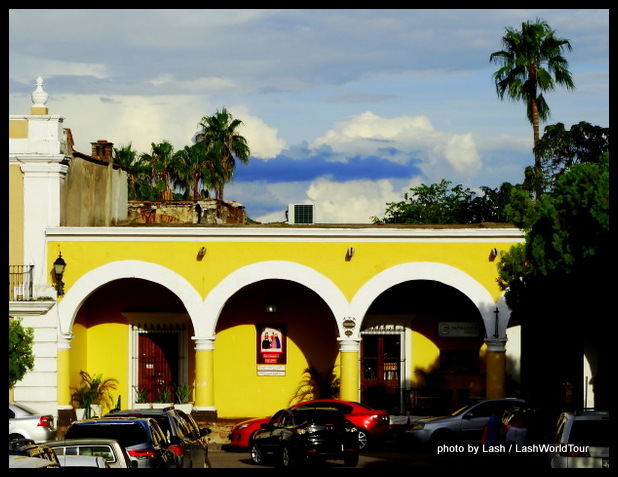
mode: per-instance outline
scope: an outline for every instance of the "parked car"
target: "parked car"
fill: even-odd
[[[483,400],[471,405],[462,407],[449,416],[444,416],[423,418],[412,422],[409,428],[404,431],[404,437],[413,443],[420,444],[428,444],[432,445],[462,441],[469,441],[480,442],[483,431],[491,416],[495,415],[501,420],[504,411],[512,407],[525,405],[524,399],[504,398]]]
[[[110,468],[126,468],[137,467],[137,462],[131,460],[127,451],[117,439],[87,438],[82,438],[78,439],[70,439],[50,441],[46,445],[54,450],[59,459],[65,456],[74,456],[78,455],[83,456],[98,456],[104,458]]]
[[[610,427],[609,418],[609,412],[593,411],[585,411],[581,412],[562,412],[556,426],[555,446],[550,447],[556,450],[551,452],[549,459],[551,468],[609,468]]]
[[[59,458],[61,467],[67,467],[86,468],[90,467],[95,468],[110,468],[110,467],[106,460],[101,456],[72,455],[64,455]]]
[[[52,462],[46,459],[42,459],[37,457],[31,457],[23,455],[9,455],[9,468],[60,468],[59,464]]]
[[[165,435],[155,419],[151,418],[111,417],[104,417],[71,422],[65,434],[65,439],[98,438],[117,439],[126,450],[132,461],[136,462],[137,468],[177,468],[177,461],[167,442]]]
[[[359,452],[358,429],[338,410],[334,408],[300,408],[281,409],[254,434],[251,445],[250,454],[253,463],[260,464],[271,462],[286,467],[290,467],[320,460],[342,460],[346,466],[355,467],[359,462]]]
[[[170,448],[174,453],[177,459],[178,467],[185,468],[198,468],[211,467],[208,454],[208,436],[211,431],[207,428],[200,428],[194,420],[182,410],[171,407],[161,409],[153,409],[123,410],[110,412],[105,417],[120,416],[145,417],[156,419],[167,439]]]
[[[374,409],[362,403],[332,399],[320,399],[302,402],[293,406],[291,408],[314,406],[336,407],[358,428],[359,450],[366,450],[371,444],[382,440],[393,431],[388,411]],[[233,426],[229,435],[230,446],[234,448],[249,448],[253,436],[263,423],[267,423],[270,417],[242,421]]]
[[[333,407],[337,409],[350,421],[358,428],[359,450],[365,450],[373,444],[383,440],[387,437],[392,434],[393,430],[390,420],[390,416],[388,411],[375,409],[362,403],[332,399],[320,399],[303,402],[295,406],[304,408],[311,407]]]
[[[9,402],[9,439],[30,439],[37,443],[45,442],[54,439],[56,435],[56,429],[54,421],[54,416],[50,414],[43,414],[23,404],[14,402]]]
[[[37,444],[30,440],[21,440],[21,442],[11,441],[10,439],[9,444],[9,456],[14,455],[18,455],[37,458],[44,459],[55,464],[60,465],[57,455],[51,447],[45,444]]]

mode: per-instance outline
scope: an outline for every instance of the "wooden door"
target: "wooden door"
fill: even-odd
[[[361,364],[362,368],[361,385],[361,401],[373,407],[390,410],[395,410],[399,407],[400,389],[401,338],[399,334],[393,334],[379,335],[367,334],[363,336],[361,351]]]

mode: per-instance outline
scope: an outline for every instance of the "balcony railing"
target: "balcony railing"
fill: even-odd
[[[9,301],[30,301],[34,300],[33,285],[33,273],[34,265],[9,265]]]

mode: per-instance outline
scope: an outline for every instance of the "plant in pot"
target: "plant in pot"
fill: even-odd
[[[114,378],[103,379],[102,374],[92,375],[82,370],[80,373],[80,383],[76,386],[71,387],[71,397],[72,401],[76,406],[76,413],[79,419],[84,418],[88,418],[101,415],[103,407],[110,409],[115,405],[110,391],[117,389],[118,384],[118,380]]]
[[[133,386],[135,393],[135,408],[140,409],[151,408],[150,396],[150,392],[149,388],[137,386]]]
[[[172,390],[166,386],[161,386],[158,390],[156,399],[153,404],[153,408],[161,408],[171,406],[173,402],[172,394]]]
[[[175,407],[179,408],[188,413],[190,413],[193,407],[192,397],[193,387],[188,384],[181,384],[176,387],[175,392]]]

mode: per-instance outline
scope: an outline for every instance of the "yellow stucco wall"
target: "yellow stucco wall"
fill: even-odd
[[[22,265],[24,260],[24,236],[23,238],[24,224],[23,175],[18,165],[9,165],[9,235],[10,239],[9,250],[9,265]]]
[[[132,260],[158,264],[184,277],[204,299],[213,288],[232,273],[245,265],[271,260],[288,261],[309,267],[333,281],[349,301],[368,280],[380,272],[398,264],[421,261],[447,264],[466,273],[483,285],[496,301],[500,294],[496,281],[496,263],[488,260],[491,248],[506,249],[508,245],[497,242],[472,243],[312,242],[265,242],[255,241],[223,242],[203,240],[191,242],[146,240],[131,241],[120,238],[115,241],[48,241],[49,268],[60,250],[67,264],[64,279],[66,291],[85,274],[110,262]],[[293,339],[288,339],[288,358],[285,377],[257,376],[255,361],[255,326],[248,324],[235,324],[217,332],[214,351],[215,405],[220,416],[236,418],[268,415],[287,404],[302,379],[304,370],[310,363]],[[93,326],[86,331],[81,324],[74,326],[71,354],[71,379],[74,384],[83,365],[90,372],[120,379],[118,394],[122,395],[123,405],[128,403],[132,392],[129,388],[129,334],[125,323],[116,322]],[[408,370],[413,385],[415,368],[430,369],[441,353],[436,345],[419,333],[412,332],[410,344],[414,366]],[[345,261],[345,251],[349,246],[356,249],[353,260]],[[196,258],[199,247],[207,247],[207,253],[200,261]],[[301,325],[310,330],[314,323],[308,322]]]
[[[291,243],[201,242],[197,243],[169,242],[58,242],[50,241],[48,246],[49,268],[60,251],[67,264],[64,280],[67,288],[86,272],[110,262],[125,260],[135,260],[153,263],[166,267],[187,279],[201,296],[205,297],[221,280],[240,267],[258,262],[272,260],[289,261],[310,267],[333,281],[349,300],[359,288],[379,272],[398,264],[418,261],[448,264],[466,273],[479,282],[497,299],[500,293],[496,280],[497,275],[496,262],[490,262],[487,257],[491,248],[505,249],[504,243],[428,243],[408,244],[386,243],[360,243],[356,244],[299,242]],[[354,258],[347,262],[344,257],[347,246],[353,246],[357,249]],[[201,260],[196,259],[197,251],[202,246],[207,247],[207,255]]]

